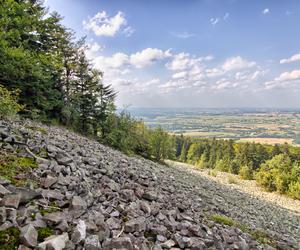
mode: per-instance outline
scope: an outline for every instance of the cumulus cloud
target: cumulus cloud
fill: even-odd
[[[291,57],[286,59],[282,59],[280,60],[280,64],[285,64],[293,62],[300,61],[300,53],[298,54],[296,54],[292,56]]]
[[[300,79],[300,70],[294,70],[290,72],[285,72],[280,75],[279,77],[275,78],[275,81],[286,81]]]
[[[103,45],[102,47],[99,43],[92,41],[93,42],[87,43],[87,49],[86,47],[85,53],[88,59],[95,59],[93,58],[97,57],[98,53],[102,51],[103,49]]]
[[[114,69],[118,69],[129,63],[129,58],[127,54],[122,53],[118,52],[120,53],[116,53],[109,57],[101,56],[96,57],[93,61],[94,64],[96,68],[100,69],[106,71],[104,70]]]
[[[278,77],[277,76],[274,80],[266,82],[264,85],[265,85],[265,89],[284,88],[290,87],[297,88],[299,89],[300,85],[300,70],[294,70],[289,72],[285,72],[281,73]]]
[[[262,12],[262,14],[264,14],[265,15],[270,13],[270,12],[269,8],[265,8]]]
[[[123,28],[124,28],[124,32],[127,28],[127,33],[133,33],[133,29],[131,27],[127,26],[127,21],[126,21],[124,13],[120,11],[114,16],[110,16],[104,11],[100,11],[102,12],[98,12],[95,16],[91,18],[89,17],[87,21],[85,20],[83,21],[83,25],[85,29],[93,31],[97,36],[105,36],[112,37],[116,35],[118,31],[119,31]],[[128,32],[128,29],[131,29],[131,32]]]
[[[245,68],[249,68],[255,66],[256,64],[255,62],[246,60],[239,56],[235,56],[237,57],[232,57],[227,59],[222,66],[222,69],[225,71],[237,70]]]
[[[181,52],[183,53],[175,54],[173,57],[171,61],[166,64],[166,66],[169,70],[176,71],[180,71],[184,70],[188,68],[192,68],[198,66],[198,68],[201,64],[200,63],[204,61],[209,61],[213,59],[213,57],[214,56],[210,55],[203,57],[196,57],[192,56],[188,53]]]
[[[142,68],[146,66],[151,64],[156,61],[167,58],[171,56],[171,54],[169,50],[165,51],[155,48],[147,48],[130,56],[130,63],[137,68]]]

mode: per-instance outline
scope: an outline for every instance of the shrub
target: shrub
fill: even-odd
[[[3,231],[0,231],[0,242],[1,250],[12,250],[17,249],[17,248],[19,245],[19,237],[20,233],[19,229],[15,227],[12,227]]]
[[[239,171],[239,175],[240,175],[242,179],[247,180],[252,180],[253,178],[253,171],[252,167],[250,167],[246,165],[245,165],[241,167]]]
[[[0,86],[0,117],[8,117],[15,116],[18,112],[22,110],[23,106],[19,104],[18,104],[17,100],[18,102],[19,91],[15,90],[16,91],[10,91],[5,88],[1,85]]]
[[[293,198],[298,199],[300,200],[300,179],[299,177],[298,181],[293,182],[289,184],[288,194]]]

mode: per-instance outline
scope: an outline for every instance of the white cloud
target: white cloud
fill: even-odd
[[[104,70],[104,73],[106,70],[113,69],[118,69],[129,63],[129,59],[128,55],[119,52],[112,55],[111,57],[99,56],[94,59],[93,62],[96,68],[101,69],[99,70]]]
[[[275,81],[286,81],[300,79],[300,70],[296,70],[289,72],[285,72],[280,75],[279,77],[275,78]]]
[[[211,18],[210,21],[213,26],[215,26],[220,20],[218,17],[216,18]]]
[[[178,72],[172,75],[173,80],[174,79],[185,78],[188,74],[188,72],[186,71],[180,71],[182,72]]]
[[[222,69],[225,71],[237,70],[241,69],[248,68],[255,66],[257,64],[254,62],[248,61],[239,56],[235,56],[237,57],[228,58],[224,63],[222,66]]]
[[[280,60],[280,64],[285,64],[297,61],[300,61],[300,53],[298,54],[296,54],[292,56],[291,57],[286,59],[282,59]]]
[[[95,42],[91,41],[93,42],[87,43],[87,47],[85,51],[85,53],[88,59],[93,59],[98,56],[97,55],[99,52],[103,50],[103,48],[99,43]]]
[[[175,37],[182,39],[187,39],[195,36],[195,34],[187,32],[178,33],[174,32],[171,32],[170,34]]]
[[[115,36],[118,31],[124,26],[126,30],[126,28],[127,22],[125,18],[124,13],[120,11],[114,16],[110,17],[105,11],[100,11],[102,12],[98,12],[95,16],[91,18],[89,17],[87,21],[83,20],[83,25],[85,29],[93,31],[97,36],[106,36],[111,37]]]
[[[262,12],[262,14],[269,14],[270,12],[271,11],[267,8],[265,8]]]
[[[295,70],[288,72],[284,72],[274,79],[274,80],[266,82],[264,85],[265,87],[265,89],[284,88],[293,88],[293,90],[299,89],[300,87],[300,70]]]
[[[154,62],[159,60],[164,59],[171,56],[171,54],[169,50],[165,51],[155,48],[147,48],[130,56],[130,63],[136,67],[137,68],[142,68],[153,63]]]

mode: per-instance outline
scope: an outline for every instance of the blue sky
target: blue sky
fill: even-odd
[[[55,10],[65,17],[63,23],[77,32],[78,37],[86,35],[89,48],[87,55],[96,68],[104,71],[104,82],[112,85],[119,92],[117,103],[119,107],[130,105],[137,107],[300,107],[300,28],[300,0],[251,0],[135,0],[46,0],[51,11]]]

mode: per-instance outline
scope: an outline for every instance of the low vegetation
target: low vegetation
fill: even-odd
[[[14,154],[1,150],[0,153],[0,176],[8,180],[13,184],[17,186],[23,186],[27,183],[28,179],[28,175],[32,170],[32,169],[37,167],[37,164],[34,159],[27,157],[19,157]]]
[[[19,245],[19,241],[20,231],[19,229],[15,227],[12,227],[5,230],[1,231],[0,232],[0,242],[1,250],[10,250],[17,249],[17,248]]]

